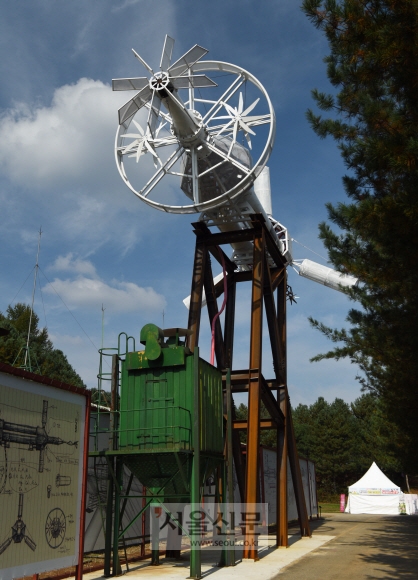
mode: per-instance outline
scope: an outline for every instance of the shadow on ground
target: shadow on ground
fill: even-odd
[[[387,579],[418,579],[418,516],[384,517],[385,526],[371,527],[368,534],[362,538],[362,546],[370,550],[362,550],[359,555],[363,562],[373,567],[375,571],[384,572]],[[376,576],[368,576],[372,579]]]

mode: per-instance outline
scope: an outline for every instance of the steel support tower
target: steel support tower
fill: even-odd
[[[193,223],[196,240],[188,328],[190,332],[187,344],[192,351],[198,347],[203,295],[204,290],[211,327],[218,312],[217,299],[223,292],[223,280],[214,285],[210,256],[226,267],[228,297],[223,331],[218,316],[215,322],[215,349],[217,366],[224,371],[225,391],[227,395],[227,375],[230,379],[229,397],[238,392],[248,392],[248,421],[237,421],[232,412],[232,423],[233,431],[231,445],[242,500],[248,504],[256,504],[260,497],[259,482],[259,446],[261,429],[277,429],[277,471],[279,475],[277,489],[277,547],[288,547],[287,496],[287,458],[289,462],[295,491],[301,537],[311,536],[293,428],[290,403],[287,385],[286,360],[286,314],[287,274],[284,259],[264,222],[263,216],[252,215],[252,228],[238,231],[214,233],[202,222]],[[251,317],[249,367],[243,370],[235,370],[227,374],[225,369],[232,369],[235,316],[235,304],[236,288],[239,282],[251,282]],[[253,242],[253,268],[248,271],[236,271],[236,266],[224,253],[221,246],[245,241]],[[267,381],[262,374],[262,331],[264,310],[266,317],[275,377]],[[258,560],[258,551],[255,545],[254,529],[246,527],[244,558]],[[243,428],[247,433],[247,445],[245,467],[238,434]],[[260,412],[262,401],[270,415],[270,419],[261,419]]]

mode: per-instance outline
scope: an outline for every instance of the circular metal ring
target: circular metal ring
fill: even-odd
[[[267,92],[261,83],[250,73],[240,67],[220,61],[198,61],[192,66],[191,73],[222,73],[234,75],[234,79],[222,96],[216,100],[208,101],[195,97],[195,89],[190,87],[188,106],[191,111],[196,110],[196,102],[206,102],[212,105],[208,114],[202,114],[203,126],[208,131],[208,139],[204,145],[225,159],[221,163],[230,163],[235,166],[238,181],[231,188],[208,200],[197,200],[187,205],[174,205],[152,199],[151,193],[163,178],[167,175],[174,164],[173,159],[177,163],[184,154],[190,154],[189,150],[183,147],[176,139],[175,133],[171,133],[171,139],[166,139],[167,145],[161,144],[158,139],[141,129],[141,134],[135,135],[129,134],[135,115],[118,127],[115,143],[115,154],[118,170],[124,182],[136,196],[149,205],[159,210],[171,213],[184,214],[200,213],[223,205],[233,200],[236,201],[245,192],[249,190],[269,159],[275,139],[275,116],[273,107]],[[249,121],[246,127],[254,127],[262,124],[269,125],[268,134],[254,163],[247,170],[234,161],[229,153],[216,149],[212,139],[225,133],[231,125],[233,118],[238,124],[239,107],[234,109],[229,105],[230,100],[247,81],[261,94],[256,103],[263,97],[263,102],[267,104],[268,113],[260,116],[263,121]],[[140,188],[132,184],[125,166],[125,157],[128,153],[132,156],[135,152],[135,147],[126,144],[126,137],[137,138],[138,144],[136,148],[138,158],[148,151],[157,158],[160,165],[144,187]],[[231,118],[223,117],[227,121],[219,124],[217,132],[212,132],[210,122],[223,107]],[[177,146],[176,154],[163,163],[158,155],[158,147]],[[161,126],[171,121],[170,115],[159,112],[159,107],[156,113]],[[200,179],[195,162],[192,166],[191,180]],[[145,105],[152,114],[155,99],[151,99],[152,103]],[[166,73],[157,73],[164,83],[165,77]],[[152,83],[157,78],[157,74],[150,80],[150,88]],[[168,97],[166,103],[171,104]],[[234,116],[229,111],[233,110]],[[213,115],[210,111],[216,111]],[[176,175],[182,175],[178,171]],[[199,159],[204,158],[202,154]]]

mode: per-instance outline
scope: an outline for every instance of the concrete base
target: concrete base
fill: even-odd
[[[275,577],[280,570],[330,541],[335,537],[322,535],[309,538],[302,538],[298,535],[289,536],[289,547],[285,549],[275,549],[273,538],[264,537],[260,538],[259,560],[255,562],[248,559],[242,560],[240,551],[236,550],[236,565],[229,567],[219,567],[217,563],[219,559],[219,552],[202,548],[202,578],[210,574],[213,580],[231,579],[236,578],[241,580],[250,566],[260,579],[269,580]],[[159,577],[176,580],[184,580],[189,577],[189,568],[190,564],[188,553],[182,553],[182,561],[168,560],[164,558],[160,559],[161,565],[156,568],[150,565],[148,560],[139,564],[130,565],[131,571],[125,575],[133,580],[150,580]],[[88,580],[97,580],[104,577],[99,571],[94,573],[84,574],[83,579]],[[301,540],[310,540],[309,542]]]

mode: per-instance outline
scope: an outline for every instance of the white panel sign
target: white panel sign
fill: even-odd
[[[85,424],[86,397],[82,394],[61,389],[1,372],[0,379],[0,580],[9,580],[50,570],[72,566],[78,564],[81,499],[83,477],[83,448]]]

